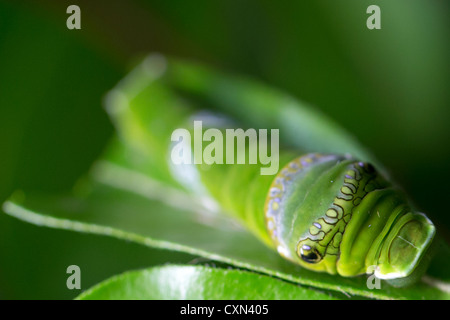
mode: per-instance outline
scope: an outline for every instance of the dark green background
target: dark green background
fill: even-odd
[[[375,153],[422,209],[447,231],[450,224],[450,215],[447,210],[450,175],[450,151],[448,145],[450,134],[450,19],[450,3],[446,1],[407,0],[385,1],[233,1],[134,0],[130,1],[9,1],[0,0],[0,201],[17,189],[59,192],[70,188],[101,152],[113,129],[102,107],[102,97],[131,67],[138,58],[155,51],[204,62],[229,71],[253,76],[271,85],[281,88],[320,109],[346,128]],[[148,249],[111,239],[40,228],[0,215],[0,299],[24,298],[55,299],[74,298],[79,292],[66,289],[66,267],[76,263],[81,267],[83,289],[119,272],[166,262],[187,262],[195,257]],[[382,30],[366,29],[366,9],[371,3],[381,6]],[[66,9],[72,3],[81,7],[82,30],[68,30]]]

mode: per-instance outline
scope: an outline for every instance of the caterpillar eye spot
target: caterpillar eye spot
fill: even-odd
[[[322,259],[322,258],[318,252],[314,249],[307,245],[303,245],[300,249],[300,256],[302,260],[308,263],[312,264],[320,262]]]

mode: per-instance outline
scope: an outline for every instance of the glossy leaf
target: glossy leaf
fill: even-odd
[[[229,269],[223,269],[200,266],[167,265],[160,267],[155,267],[143,270],[128,272],[108,279],[81,294],[77,299],[82,300],[183,300],[217,300],[228,299],[251,300],[287,300],[291,299],[312,300],[322,300],[337,299],[330,294],[283,281],[263,275],[246,271]]]

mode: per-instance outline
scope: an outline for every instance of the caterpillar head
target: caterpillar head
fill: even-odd
[[[420,263],[434,236],[435,230],[434,226],[424,215],[411,213],[411,209],[403,195],[389,184],[370,164],[357,161],[349,157],[334,155],[308,154],[292,161],[277,175],[271,187],[266,203],[266,218],[267,228],[276,247],[281,255],[309,269],[347,276],[353,276],[365,273],[369,267],[375,266],[375,276],[384,279],[405,278],[412,274]]]

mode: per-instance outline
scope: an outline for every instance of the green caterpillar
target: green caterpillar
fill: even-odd
[[[203,69],[190,69],[189,65],[173,63],[169,66],[162,57],[154,56],[148,58],[125,79],[108,96],[107,105],[120,137],[137,152],[141,154],[154,178],[196,194],[204,194],[215,200],[223,210],[238,219],[247,229],[286,259],[312,270],[349,277],[366,273],[374,266],[376,276],[402,285],[413,281],[423,273],[427,265],[427,256],[436,233],[435,226],[424,214],[417,212],[400,190],[392,184],[381,166],[352,139],[332,123],[307,109],[297,118],[298,110],[292,112],[292,119],[283,118],[287,123],[297,119],[300,135],[286,138],[296,142],[279,151],[279,172],[275,175],[260,175],[262,164],[222,164],[174,165],[170,157],[174,144],[171,140],[172,133],[179,128],[192,129],[193,120],[202,120],[208,127],[221,129],[241,126],[236,122],[224,122],[224,117],[207,115],[198,111],[197,104],[214,104],[223,109],[230,108],[231,114],[247,123],[267,128],[276,127],[280,119],[270,118],[270,114],[284,114],[289,107],[280,106],[280,112],[270,113],[270,99],[264,99],[265,89],[256,85],[255,94],[261,97],[258,111],[253,103],[245,105],[248,92],[240,92],[239,84]]]

